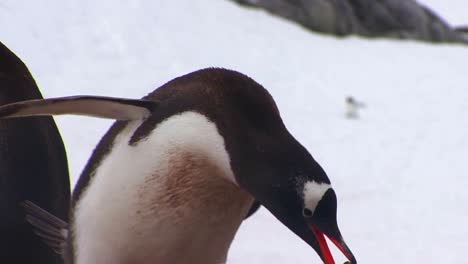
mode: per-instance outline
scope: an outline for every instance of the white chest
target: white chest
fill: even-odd
[[[78,203],[74,213],[75,253],[77,263],[218,263],[224,261],[230,244],[241,222],[252,202],[252,198],[236,186],[223,139],[219,134],[215,125],[201,115],[193,112],[188,112],[166,119],[142,142],[135,146],[129,146],[128,141],[140,122],[130,123],[116,139],[112,150],[97,169],[94,178]]]

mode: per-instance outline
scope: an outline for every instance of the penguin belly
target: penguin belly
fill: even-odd
[[[215,125],[202,115],[194,112],[186,112],[169,118],[157,125],[148,137],[135,144],[128,144],[133,133],[140,126],[142,121],[129,122],[113,142],[112,149],[96,169],[93,177],[77,202],[73,216],[73,245],[76,264],[104,263],[225,263],[228,249],[237,230],[253,202],[252,197],[238,187],[235,183],[223,139],[218,132]]]

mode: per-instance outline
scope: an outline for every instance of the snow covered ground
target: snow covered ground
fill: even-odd
[[[312,34],[294,25],[260,11],[243,9],[228,1],[210,0],[188,1],[163,0],[155,1],[92,0],[72,1],[45,0],[41,1],[3,0],[0,4],[0,39],[20,56],[29,67],[46,97],[80,94],[95,94],[139,98],[174,77],[208,66],[219,66],[234,69],[247,74],[265,86],[276,100],[286,124],[299,141],[303,143],[326,170],[339,196],[339,224],[347,242],[360,263],[468,263],[465,253],[468,248],[468,122],[468,47],[459,45],[435,45],[387,40],[368,40],[357,38],[338,39],[328,36]],[[230,252],[229,263],[321,263],[314,251],[263,210],[243,223]],[[94,147],[111,122],[98,119],[60,116],[57,120],[67,148],[72,178],[74,183]],[[425,0],[426,5],[433,4],[448,21],[455,24],[468,24],[466,14],[468,3],[464,0]],[[367,104],[358,121],[344,118],[344,97],[350,94]]]

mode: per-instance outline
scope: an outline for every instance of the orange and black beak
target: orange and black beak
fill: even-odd
[[[338,248],[351,263],[356,264],[356,259],[344,241],[337,224],[336,215],[336,206],[337,204],[335,192],[330,188],[324,195],[318,204],[312,216],[306,218],[307,225],[315,237],[320,251],[319,254],[325,264],[335,264],[334,260],[326,241],[325,236]]]
[[[314,227],[311,227],[311,230],[315,237],[318,243],[321,252],[320,256],[324,262],[326,264],[335,264],[335,262],[328,246],[327,242],[326,242],[324,233]],[[333,243],[344,255],[349,261],[350,263],[355,264],[356,264],[356,260],[354,256],[344,241],[341,237],[338,239],[327,236]]]

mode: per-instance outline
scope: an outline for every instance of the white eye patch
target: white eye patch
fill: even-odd
[[[305,208],[306,208],[312,211],[312,213],[314,212],[318,204],[326,192],[327,190],[331,188],[331,185],[326,183],[318,183],[314,181],[309,181],[304,184],[303,195],[304,202]]]

